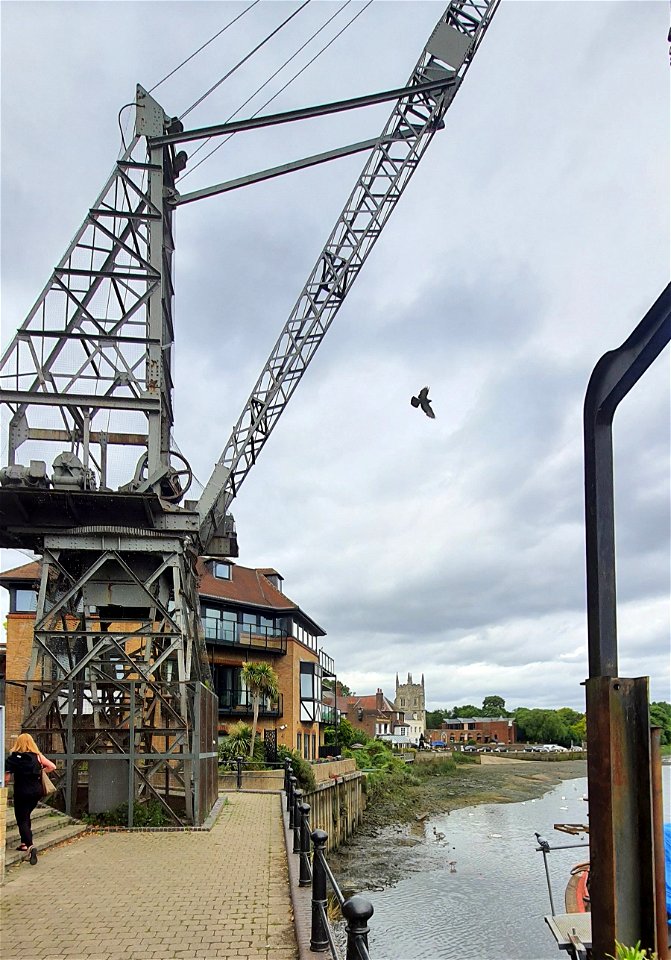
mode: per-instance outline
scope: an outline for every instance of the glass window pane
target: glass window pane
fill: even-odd
[[[26,589],[17,588],[15,591],[15,597],[14,612],[31,612],[36,610],[37,602],[37,595],[35,591]]]

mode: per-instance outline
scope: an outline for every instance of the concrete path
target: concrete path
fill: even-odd
[[[2,926],[0,954],[4,960],[174,960],[191,957],[206,960],[295,960],[298,955],[288,883],[280,795],[233,793],[210,832],[125,833],[89,834],[42,854],[34,868],[27,863],[11,868],[2,891]]]

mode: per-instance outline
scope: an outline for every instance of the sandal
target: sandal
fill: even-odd
[[[30,855],[29,862],[32,866],[37,864],[37,850],[34,845],[30,847]]]
[[[22,843],[16,849],[16,850],[21,851],[26,851],[29,849],[27,845]]]

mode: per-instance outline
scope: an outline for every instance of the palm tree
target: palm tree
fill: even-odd
[[[242,679],[253,700],[253,718],[249,756],[253,757],[259,709],[262,698],[277,699],[279,692],[279,678],[271,665],[265,662],[246,662],[242,668]]]

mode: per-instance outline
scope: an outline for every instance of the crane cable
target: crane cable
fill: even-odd
[[[202,45],[181,63],[153,86],[148,92],[151,94],[164,82],[172,76],[187,63],[216,39],[260,2],[260,0],[253,0],[253,2]]]
[[[295,74],[251,115],[250,119],[256,117],[259,113],[282,93],[330,47],[366,10],[374,0],[368,0],[356,15]],[[346,0],[342,7],[328,20],[270,77],[225,121],[230,122],[267,84],[279,74],[289,62],[293,59],[352,1]],[[192,173],[235,135],[231,133],[221,141],[210,152],[194,165],[189,167],[188,171],[182,176],[182,180]],[[191,155],[192,159],[212,138],[207,138]]]
[[[290,15],[263,40],[225,74],[208,90],[185,111],[179,117],[180,121],[199,105],[217,88],[246,62],[309,4],[312,0],[304,0],[300,7]]]

